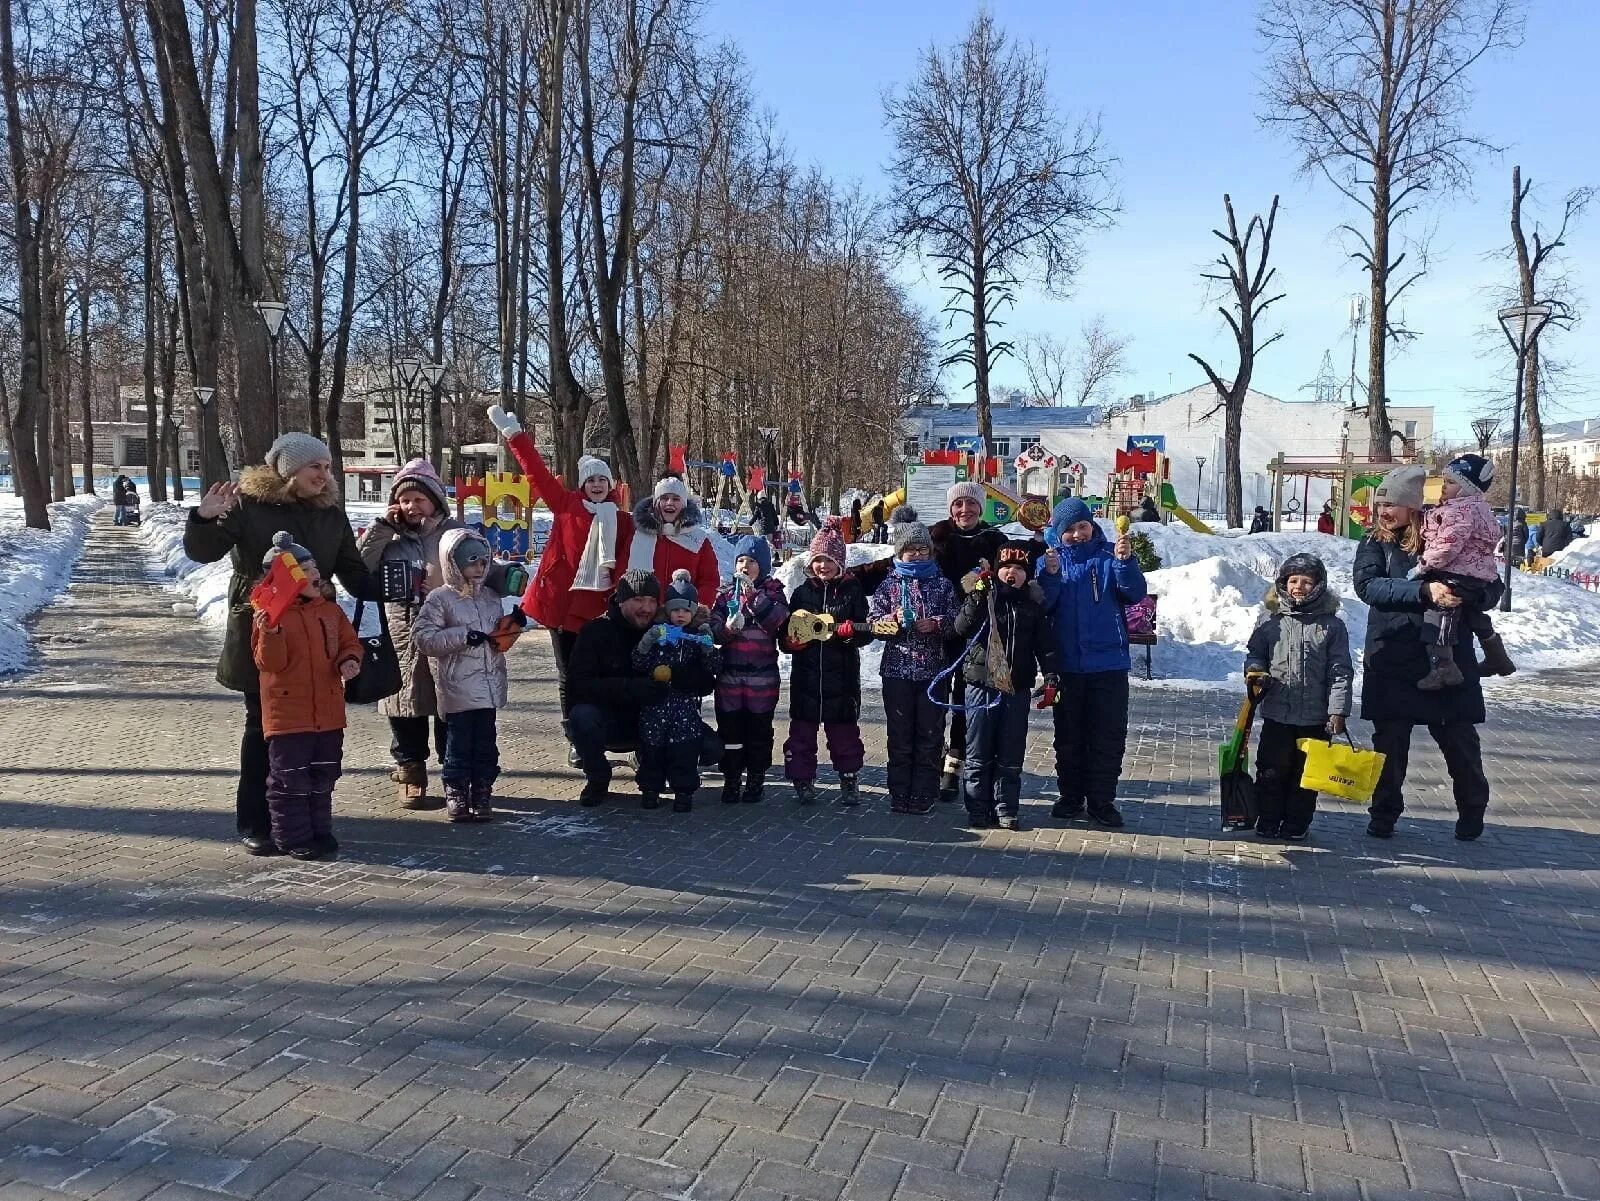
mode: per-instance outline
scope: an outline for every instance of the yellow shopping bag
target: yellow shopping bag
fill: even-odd
[[[1306,760],[1300,784],[1303,788],[1361,803],[1370,803],[1386,758],[1385,754],[1355,747],[1352,739],[1347,747],[1312,737],[1296,741]]]

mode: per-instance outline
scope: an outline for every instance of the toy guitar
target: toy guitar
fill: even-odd
[[[815,613],[805,610],[795,610],[791,614],[786,630],[787,641],[798,648],[813,642],[820,642],[835,638],[850,639],[862,630],[857,623],[844,619],[838,619],[827,613]],[[884,619],[871,625],[873,632],[887,635],[895,632],[893,619]]]

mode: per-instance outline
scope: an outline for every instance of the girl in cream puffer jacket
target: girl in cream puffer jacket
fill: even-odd
[[[443,775],[448,813],[452,821],[483,821],[491,818],[490,799],[499,768],[495,723],[497,709],[507,704],[507,671],[504,654],[490,637],[503,614],[502,598],[483,584],[492,556],[487,542],[475,530],[451,529],[442,536],[440,550],[443,584],[428,594],[411,631],[417,649],[429,658],[441,713],[445,716],[447,735]]]

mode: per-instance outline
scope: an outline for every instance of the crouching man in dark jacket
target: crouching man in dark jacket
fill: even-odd
[[[640,674],[633,668],[633,651],[656,618],[662,591],[654,573],[637,569],[626,572],[616,585],[605,615],[584,625],[579,632],[567,667],[570,737],[587,780],[579,798],[583,806],[595,806],[607,799],[612,775],[606,755],[607,747],[638,747],[640,709],[665,698],[672,689],[710,691],[710,683],[691,679],[693,672],[674,670],[672,685]]]

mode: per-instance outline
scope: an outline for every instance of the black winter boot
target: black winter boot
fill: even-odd
[[[853,807],[859,805],[861,799],[858,782],[858,776],[854,773],[842,773],[839,778],[839,803],[841,807]]]
[[[686,794],[675,797],[672,803],[672,812],[677,813],[687,813],[692,811],[693,807],[693,794]]]
[[[1125,824],[1122,816],[1114,804],[1110,802],[1087,805],[1087,812],[1089,819],[1093,824],[1112,829],[1122,828]]]
[[[1479,638],[1484,652],[1484,659],[1479,665],[1480,675],[1510,676],[1516,672],[1516,666],[1509,656],[1501,636],[1496,633]]]
[[[580,794],[579,802],[582,807],[597,807],[609,799],[610,774],[602,779],[587,781]]]
[[[471,798],[469,788],[461,785],[453,785],[446,783],[445,788],[446,811],[449,821],[453,823],[465,823],[474,821]]]
[[[749,804],[760,803],[764,798],[764,786],[766,767],[757,767],[753,765],[747,767],[744,788],[740,799],[742,803]]]
[[[1455,839],[1462,841],[1474,841],[1482,835],[1484,828],[1484,810],[1459,812],[1455,827]]]
[[[940,781],[938,799],[939,803],[951,803],[958,799],[960,792],[960,777],[961,763],[948,755],[944,758],[944,768]]]
[[[817,802],[818,794],[814,781],[795,781],[792,785],[796,800],[801,806],[811,806]]]
[[[723,778],[722,803],[727,804],[739,804],[742,777],[745,764],[745,754],[742,746],[725,748],[720,763],[720,768]]]

